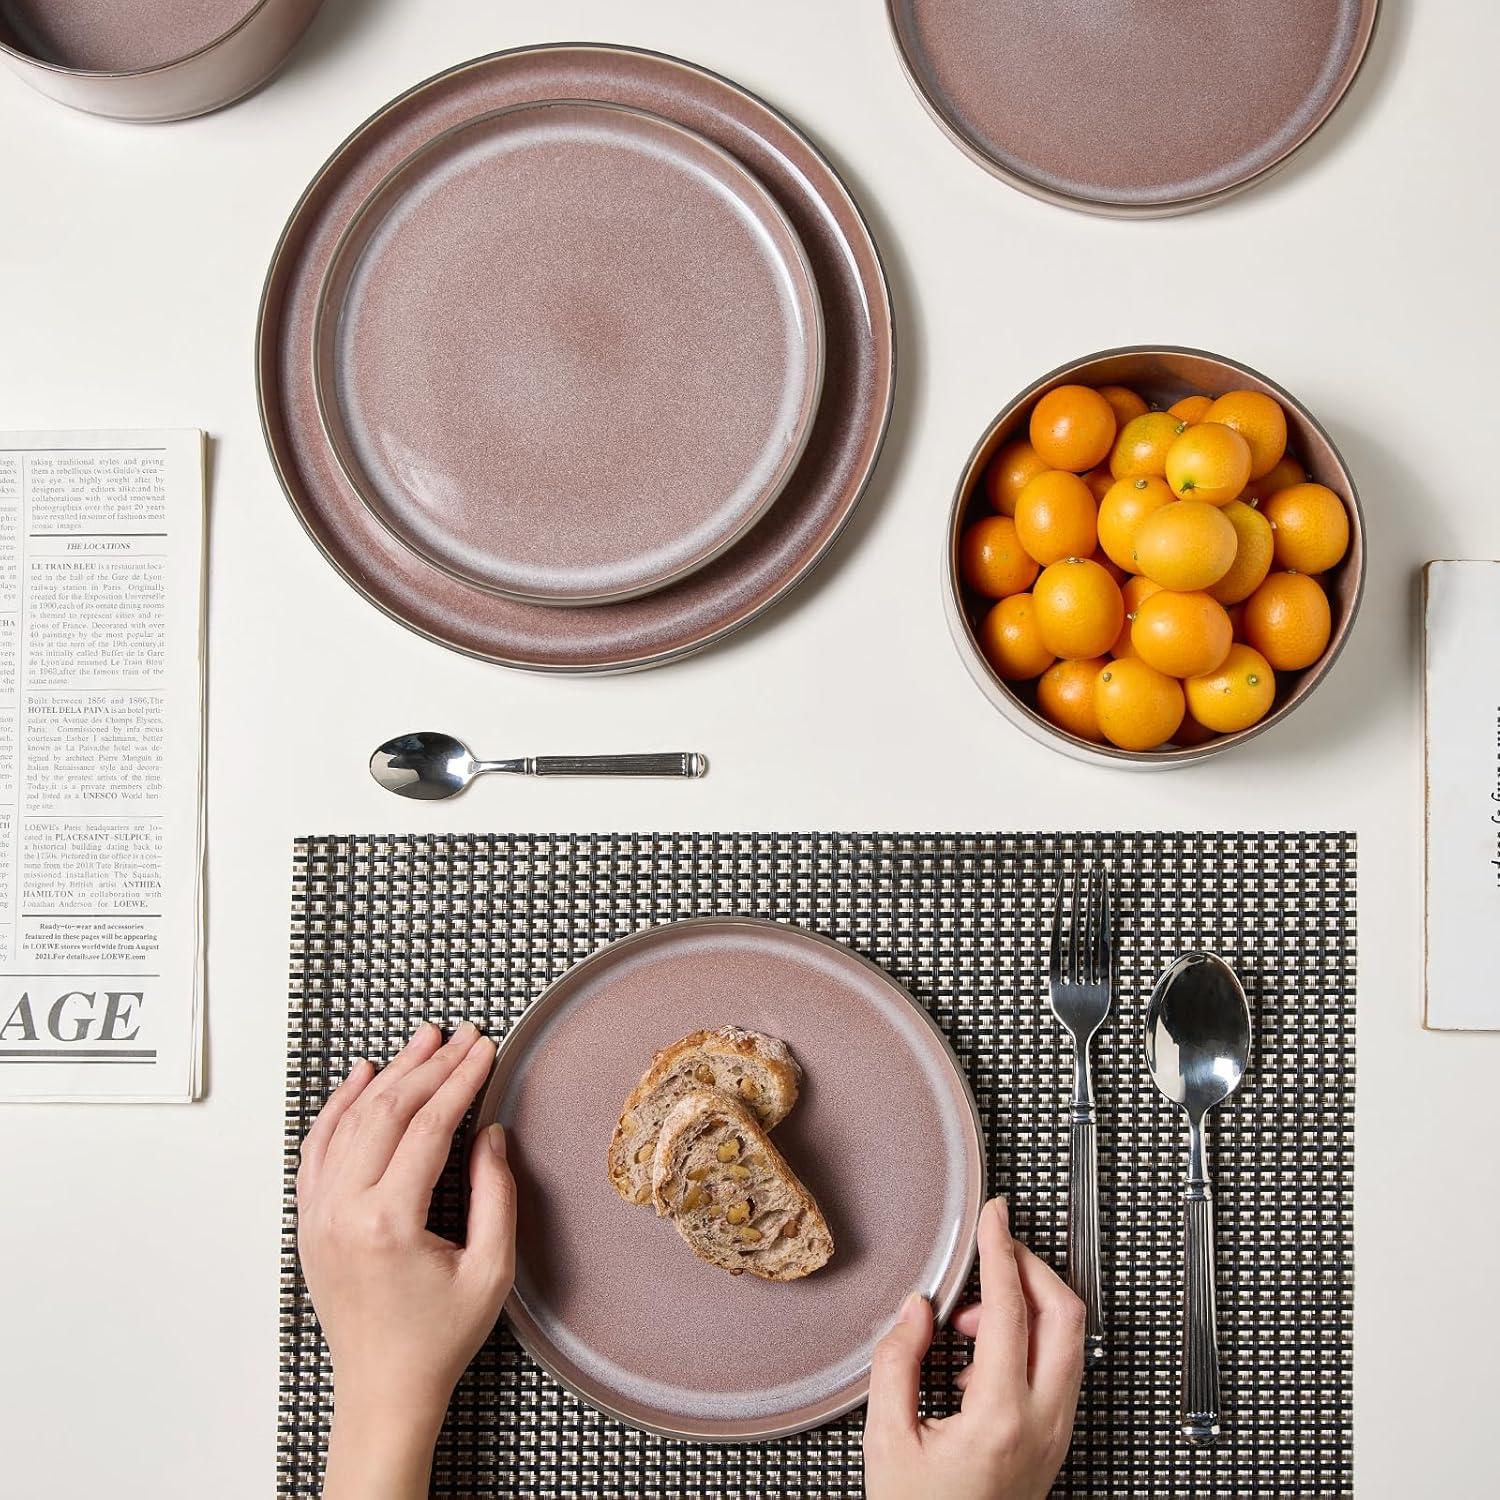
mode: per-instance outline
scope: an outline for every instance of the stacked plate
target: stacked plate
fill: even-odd
[[[858,208],[825,159],[787,120],[730,82],[671,58],[610,46],[554,46],[497,54],[436,76],[379,111],[336,151],[297,205],[271,265],[258,328],[258,388],[268,445],[293,507],[329,560],[374,603],[418,633],[485,659],[538,670],[594,672],[653,666],[717,641],[774,603],[823,557],[857,502],[878,458],[895,386],[892,316],[878,253]]]

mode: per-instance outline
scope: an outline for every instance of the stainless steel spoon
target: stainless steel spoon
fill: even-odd
[[[477,776],[495,772],[544,776],[701,777],[707,773],[707,758],[695,753],[626,754],[587,756],[544,756],[497,760],[477,760],[465,744],[451,736],[434,731],[401,735],[380,746],[370,757],[370,773],[381,786],[399,795],[422,800],[442,800],[462,792]]]
[[[1209,1174],[1205,1116],[1237,1088],[1249,1063],[1252,1031],[1249,1006],[1238,978],[1224,961],[1211,953],[1194,952],[1177,959],[1159,980],[1149,1002],[1146,1023],[1146,1060],[1158,1090],[1184,1110],[1189,1124],[1189,1153],[1185,1195],[1183,1360],[1181,1398],[1181,1430],[1190,1443],[1209,1446],[1220,1436],[1220,1378],[1217,1346],[1213,1200]]]

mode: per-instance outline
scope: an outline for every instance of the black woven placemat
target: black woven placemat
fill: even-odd
[[[299,840],[295,853],[281,1317],[280,1494],[316,1495],[332,1401],[326,1357],[295,1259],[293,1190],[298,1141],[353,1056],[388,1057],[424,1017],[450,1026],[471,1015],[498,1036],[557,975],[601,944],[643,926],[696,915],[737,913],[790,921],[842,940],[885,967],[932,1010],[964,1063],[984,1116],[993,1186],[1010,1194],[1017,1233],[1060,1267],[1065,1234],[1068,1051],[1042,997],[1053,885],[1079,855],[1102,855],[1113,873],[1120,935],[1120,994],[1096,1050],[1110,1355],[1087,1380],[1071,1456],[1054,1493],[1095,1496],[1332,1496],[1352,1493],[1352,1322],[1356,859],[1352,835],[724,835],[349,837]],[[432,1492],[447,1496],[711,1497],[732,1500],[859,1495],[861,1415],[776,1444],[722,1448],[666,1441],[620,1426],[577,1401],[531,1364],[502,1326],[460,1384],[437,1455]],[[1226,1437],[1214,1451],[1194,1452],[1175,1434],[1182,1127],[1144,1073],[1143,1008],[1155,977],[1180,950],[1217,950],[1241,973],[1256,1017],[1255,1060],[1240,1094],[1216,1116],[1214,1137]],[[943,1335],[928,1365],[928,1410],[948,1412],[966,1346]],[[436,1227],[452,1227],[458,1197],[450,1184],[438,1194]]]

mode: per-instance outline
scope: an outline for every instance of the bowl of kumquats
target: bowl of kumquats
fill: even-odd
[[[1337,656],[1358,611],[1363,575],[1363,525],[1354,482],[1328,435],[1290,393],[1245,365],[1203,351],[1139,346],[1092,355],[1051,372],[1018,395],[994,420],[969,458],[953,502],[945,552],[946,604],[955,640],[974,679],[994,705],[1026,732],[1082,760],[1151,767],[1190,763],[1252,737],[1288,715],[1316,686]]]

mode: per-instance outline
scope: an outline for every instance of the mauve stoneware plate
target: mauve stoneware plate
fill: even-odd
[[[1325,122],[1352,82],[1367,49],[1376,16],[1377,0],[1255,0],[1251,3],[1206,3],[1200,0],[886,0],[898,51],[916,92],[942,127],[972,157],[1017,188],[1062,205],[1118,216],[1154,216],[1203,206],[1253,183],[1277,167]]]
[[[257,335],[257,377],[263,426],[275,468],[296,513],[320,549],[354,587],[393,618],[434,641],[488,660],[535,670],[578,673],[629,670],[671,661],[725,637],[768,609],[811,571],[832,546],[869,482],[889,421],[895,374],[893,327],[887,286],[875,245],[857,206],[822,155],[780,115],[733,83],[677,59],[619,47],[571,44],[518,50],[469,62],[416,86],[359,127],[321,169],[294,211],[270,266]],[[821,301],[825,334],[823,389],[805,451],[780,496],[756,525],[725,553],[678,582],[626,602],[564,608],[518,601],[459,580],[421,558],[374,518],[345,478],[318,419],[313,333],[318,294],[337,245],[361,207],[394,168],[441,133],[499,109],[557,99],[592,100],[643,110],[695,131],[734,157],[773,195],[805,249]]]
[[[439,136],[397,168],[357,215],[327,274],[316,332],[318,397],[326,431],[349,480],[378,519],[428,561],[463,580],[511,597],[568,605],[630,598],[680,579],[727,549],[762,516],[788,480],[810,434],[821,382],[822,332],[817,290],[800,241],[772,197],[733,157],[694,132],[642,111],[586,101],[555,101],[500,110]]]
[[[884,972],[844,946],[799,929],[759,920],[704,918],[644,930],[591,955],[546,991],[505,1039],[475,1124],[504,1123],[520,1197],[517,1278],[506,1314],[526,1351],[577,1395],[629,1424],[671,1436],[714,1441],[751,1441],[782,1436],[833,1419],[865,1399],[872,1347],[914,1287],[931,1296],[940,1317],[950,1313],[968,1277],[985,1189],[982,1133],[972,1095],[953,1052],[925,1010]],[[787,1041],[804,1069],[802,1096],[773,1137],[822,1207],[836,1241],[829,1265],[798,1282],[772,1283],[707,1265],[649,1207],[623,1202],[606,1179],[605,1152],[624,1100],[658,1049],[697,1029],[727,1024],[763,1031]]]

